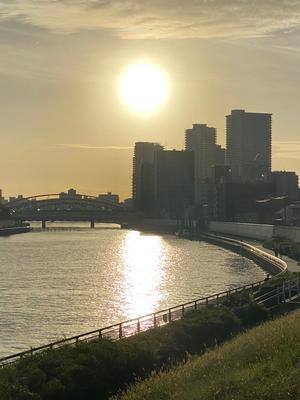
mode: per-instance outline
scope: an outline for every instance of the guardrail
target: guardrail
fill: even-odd
[[[289,303],[296,299],[300,298],[300,280],[298,276],[296,278],[284,281],[279,285],[263,294],[254,298],[257,303],[263,305],[268,308],[272,308],[277,306],[281,304]]]
[[[283,260],[276,257],[268,253],[240,240],[234,239],[213,234],[202,234],[201,236],[204,240],[211,241],[220,245],[224,245],[224,247],[229,247],[239,253],[255,260],[260,264],[264,260],[273,270],[271,275],[279,276],[287,272],[287,264]]]
[[[221,304],[222,300],[228,297],[232,294],[241,292],[247,290],[253,291],[255,289],[260,287],[266,280],[262,280],[257,282],[204,297],[169,308],[162,310],[106,327],[98,329],[85,333],[67,338],[11,355],[6,357],[0,358],[0,367],[14,362],[23,357],[44,351],[61,347],[67,345],[75,345],[82,342],[89,342],[101,338],[105,338],[113,340],[118,340],[135,335],[153,328],[158,327],[179,319],[183,317],[186,312],[211,305],[217,305]],[[264,259],[281,267],[281,273],[286,271],[287,266],[285,262],[262,251],[248,244],[231,239],[213,236],[214,240],[219,240],[219,243],[230,243],[241,248],[246,248],[253,253],[260,257],[264,257]],[[207,235],[207,238],[210,237],[213,235]]]

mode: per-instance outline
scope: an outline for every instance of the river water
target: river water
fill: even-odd
[[[66,337],[82,333],[198,298],[263,279],[266,274],[251,261],[221,248],[206,243],[179,239],[170,235],[143,234],[136,231],[121,230],[116,227],[98,224],[94,230],[88,228],[88,224],[52,223],[46,231],[35,229],[29,233],[0,238],[0,357]]]

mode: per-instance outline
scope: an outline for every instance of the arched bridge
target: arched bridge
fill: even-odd
[[[136,217],[124,209],[124,205],[114,202],[90,195],[78,194],[71,195],[67,193],[56,193],[54,194],[45,194],[32,196],[24,198],[18,198],[13,200],[8,203],[14,218],[24,221],[43,221],[44,227],[46,221],[91,221],[92,228],[95,222],[99,222],[126,223]]]

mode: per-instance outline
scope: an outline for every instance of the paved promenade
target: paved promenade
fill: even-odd
[[[291,272],[300,272],[300,265],[297,265],[297,261],[294,260],[284,255],[283,257],[282,255],[282,260],[285,261],[288,267],[288,270]],[[260,249],[263,251],[272,255],[274,255],[274,251],[271,250],[264,247],[262,242],[243,238],[243,241]]]

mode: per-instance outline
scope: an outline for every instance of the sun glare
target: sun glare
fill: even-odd
[[[147,63],[137,63],[129,66],[127,68],[121,76],[119,82],[119,92],[122,99],[128,107],[137,112],[147,114],[155,112],[164,102],[168,94],[168,89],[167,78],[159,67],[153,64]]]

